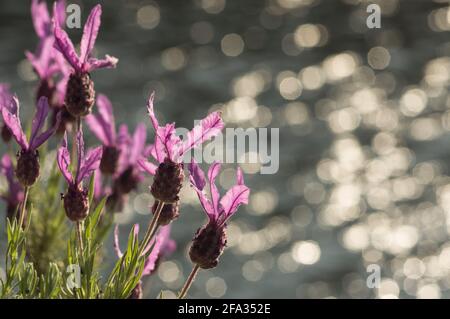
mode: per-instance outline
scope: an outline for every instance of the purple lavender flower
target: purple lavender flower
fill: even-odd
[[[37,149],[53,135],[59,123],[43,132],[41,132],[45,123],[49,110],[48,101],[46,97],[41,97],[37,104],[37,110],[32,122],[32,127],[31,136],[28,143],[25,133],[22,129],[19,117],[19,102],[17,97],[13,97],[12,103],[9,108],[5,107],[2,108],[2,115],[5,124],[11,132],[12,135],[20,146],[21,150],[18,156],[18,160],[16,172],[16,176],[23,186],[26,187],[33,185],[38,177],[40,168],[39,162],[39,158]]]
[[[5,176],[8,184],[8,193],[0,196],[6,203],[7,207],[7,218],[12,219],[14,216],[20,204],[24,199],[24,192],[23,188],[19,182],[15,179],[13,163],[9,155],[5,154],[2,158],[0,164],[0,171],[1,175]]]
[[[182,158],[185,153],[220,133],[224,126],[220,112],[213,112],[205,118],[189,132],[185,140],[181,140],[175,133],[175,123],[171,123],[164,126],[160,125],[155,115],[153,103],[155,94],[151,94],[147,104],[149,116],[156,134],[155,143],[150,147],[146,153],[147,156],[152,156],[158,164],[158,166],[142,158],[138,161],[141,169],[155,176],[153,184],[151,188],[152,195],[157,199],[152,208],[152,212],[155,213],[158,204],[157,200],[165,203],[159,217],[158,222],[159,225],[166,225],[179,216],[179,199],[178,195],[184,179],[183,164],[180,163]]]
[[[142,278],[153,274],[156,270],[160,261],[173,253],[176,248],[176,242],[170,238],[171,225],[169,225],[161,228],[155,238],[153,238],[147,246],[143,253],[146,254],[151,249],[152,249],[145,262],[140,282],[138,284],[133,290],[129,299],[142,299]],[[119,245],[119,230],[117,224],[114,231],[114,247],[116,254],[120,259],[123,255]],[[137,238],[139,231],[139,225],[135,224],[133,229],[134,231],[134,236]]]
[[[208,170],[208,184],[211,197],[211,201],[207,198],[204,192],[206,184],[204,173],[193,159],[189,165],[190,181],[199,198],[201,205],[208,217],[208,223],[197,230],[191,247],[189,253],[191,260],[201,268],[207,269],[216,267],[220,257],[226,244],[226,232],[225,234],[226,223],[229,219],[238,209],[241,204],[247,204],[250,190],[244,183],[242,171],[238,167],[236,185],[230,188],[222,198],[215,184],[215,179],[219,175],[221,164],[215,161]]]
[[[13,102],[13,96],[11,93],[9,89],[9,85],[8,84],[0,83],[0,112],[1,114],[3,108],[7,108],[9,110],[14,107]],[[3,123],[1,130],[1,136],[4,142],[7,143],[12,139],[12,134],[8,127],[4,124]]]
[[[102,12],[101,5],[97,5],[92,9],[84,27],[80,48],[80,55],[77,55],[73,44],[66,33],[61,27],[58,19],[54,19],[54,25],[55,47],[64,57],[73,69],[68,82],[65,100],[68,111],[75,117],[84,116],[90,113],[95,100],[94,84],[90,77],[90,72],[102,68],[111,68],[116,66],[118,59],[108,55],[103,59],[96,59],[91,56],[101,23],[101,14]]]
[[[120,148],[116,134],[115,122],[112,105],[108,98],[104,95],[99,95],[97,99],[97,105],[99,112],[98,114],[91,114],[86,117],[86,121],[90,129],[103,144],[103,153],[104,155],[100,164],[100,169],[103,174],[108,175],[114,175],[117,169],[120,152]]]
[[[84,149],[84,141],[82,131],[77,133],[77,148],[78,152],[77,165],[75,172],[75,176],[73,176],[69,169],[70,163],[70,155],[67,142],[67,132],[64,136],[61,147],[58,149],[57,156],[57,163],[62,173],[68,184],[68,191],[63,195],[65,209],[67,217],[72,221],[80,221],[87,217],[89,209],[88,190],[83,187],[83,180],[90,177],[91,174],[99,167],[102,155],[102,148],[99,147],[89,150],[85,156]]]

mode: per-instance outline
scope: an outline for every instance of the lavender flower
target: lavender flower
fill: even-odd
[[[158,265],[162,259],[172,254],[176,248],[176,244],[174,240],[170,239],[170,231],[171,226],[170,225],[161,228],[156,237],[151,240],[144,251],[144,255],[151,249],[152,249],[145,262],[140,282],[138,284],[133,290],[129,299],[142,299],[142,278],[153,274],[156,270]],[[116,254],[120,259],[123,255],[119,243],[119,230],[117,224],[114,231],[114,247]],[[134,236],[138,237],[139,229],[139,224],[134,224]]]
[[[80,55],[77,55],[73,44],[66,33],[61,27],[58,19],[54,19],[54,25],[55,47],[64,57],[73,69],[68,82],[65,100],[67,109],[74,117],[85,116],[90,113],[95,100],[94,84],[90,77],[90,72],[102,68],[108,68],[115,67],[119,60],[108,55],[103,59],[96,59],[91,56],[101,23],[101,14],[102,12],[101,5],[97,5],[92,9],[84,27],[80,48]]]
[[[97,105],[99,113],[95,115],[91,114],[86,117],[86,121],[90,129],[103,144],[103,153],[104,155],[100,164],[100,169],[103,174],[108,175],[114,175],[117,171],[120,152],[120,146],[116,135],[116,131],[112,105],[108,98],[104,95],[99,95],[97,99]]]
[[[161,226],[167,224],[179,216],[179,199],[178,195],[181,189],[184,178],[183,167],[181,160],[185,153],[220,133],[224,126],[220,112],[213,112],[204,119],[188,133],[186,140],[181,140],[175,133],[175,123],[171,123],[164,126],[160,126],[154,112],[154,93],[149,98],[147,105],[149,116],[156,133],[155,142],[148,153],[158,162],[158,166],[144,159],[140,159],[139,162],[141,169],[155,176],[153,184],[151,187],[151,193],[157,200],[165,203],[158,222]],[[157,202],[155,202],[152,209],[154,214],[156,210]]]
[[[238,167],[236,185],[230,188],[224,196],[220,199],[220,194],[215,184],[215,180],[220,171],[221,163],[215,162],[211,165],[208,171],[208,181],[211,200],[206,197],[204,190],[206,183],[204,173],[193,159],[189,165],[190,181],[199,198],[201,205],[208,217],[208,223],[197,230],[191,247],[189,253],[192,262],[198,265],[200,268],[207,269],[216,267],[220,257],[226,244],[226,223],[229,219],[238,209],[241,204],[247,204],[250,191],[248,187],[244,185],[244,181],[242,171]]]
[[[39,175],[40,166],[38,153],[37,149],[53,135],[59,123],[45,131],[41,132],[49,111],[48,101],[46,97],[41,97],[37,104],[37,110],[33,119],[32,124],[31,136],[28,143],[25,133],[22,129],[19,117],[19,102],[17,97],[13,97],[12,102],[9,108],[5,107],[1,109],[4,122],[21,148],[18,158],[16,173],[18,179],[25,188],[34,184]]]
[[[23,188],[19,182],[15,178],[14,173],[14,169],[12,161],[9,155],[5,154],[2,158],[0,164],[0,171],[1,175],[5,176],[8,184],[8,193],[0,196],[6,203],[7,207],[7,218],[12,219],[14,216],[20,204],[24,199],[24,192]]]
[[[91,174],[99,167],[102,155],[102,148],[99,147],[89,150],[85,156],[84,149],[84,141],[82,132],[81,131],[77,133],[77,148],[78,152],[77,165],[75,172],[75,176],[73,176],[69,169],[70,163],[70,155],[67,142],[67,132],[64,136],[61,147],[58,149],[57,156],[57,163],[62,173],[68,184],[68,191],[63,195],[65,209],[67,217],[72,221],[80,221],[87,217],[89,209],[88,190],[83,187],[83,180],[90,177]]]

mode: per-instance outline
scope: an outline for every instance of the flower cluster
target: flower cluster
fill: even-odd
[[[176,248],[175,242],[170,237],[171,224],[180,214],[181,201],[179,196],[187,172],[191,184],[209,221],[195,233],[189,255],[195,266],[193,274],[200,268],[205,269],[216,267],[226,244],[226,223],[240,205],[248,202],[249,188],[245,186],[242,171],[238,168],[236,184],[221,199],[215,181],[220,172],[220,163],[213,163],[209,169],[206,180],[203,171],[193,159],[186,170],[182,160],[188,152],[221,133],[225,125],[219,112],[213,112],[203,119],[183,138],[177,136],[175,123],[160,124],[154,110],[154,92],[147,101],[148,120],[154,131],[154,140],[148,144],[146,123],[139,123],[131,134],[126,124],[116,125],[112,104],[106,95],[95,93],[91,72],[98,69],[115,67],[118,60],[108,55],[103,59],[96,59],[92,55],[100,27],[102,8],[98,4],[91,11],[84,26],[79,55],[64,28],[65,20],[65,3],[61,0],[54,2],[52,17],[44,1],[32,0],[31,9],[35,30],[39,40],[37,50],[25,53],[38,77],[36,106],[29,133],[23,128],[19,113],[19,101],[6,84],[0,84],[0,110],[2,121],[2,138],[5,143],[13,139],[17,142],[17,160],[9,154],[2,155],[0,173],[6,177],[8,189],[1,197],[6,203],[8,220],[17,216],[22,224],[32,223],[32,219],[25,219],[26,208],[42,201],[36,193],[54,192],[58,187],[61,191],[60,206],[69,221],[73,222],[77,241],[76,254],[72,255],[74,245],[69,237],[68,255],[83,265],[85,281],[89,287],[74,293],[75,298],[94,291],[100,296],[142,298],[142,278],[152,275],[162,259],[168,257]],[[145,180],[145,172],[154,178],[149,190],[155,200],[148,206],[153,214],[143,238],[139,241],[139,225],[134,225],[125,253],[119,248],[118,225],[114,232],[114,246],[119,260],[104,289],[94,289],[98,282],[93,275],[100,235],[94,236],[97,228],[108,227],[108,217],[122,210],[130,193],[142,187]],[[40,181],[41,169],[39,147],[47,157],[56,152],[56,158],[50,158],[60,170],[55,170],[55,175]],[[85,150],[84,123],[102,144]],[[191,276],[179,297],[184,297],[195,276]],[[52,143],[47,143],[53,136],[59,146],[55,152],[50,152]],[[58,223],[39,226],[50,231],[62,223],[55,217]],[[208,185],[211,199],[206,198],[205,186]],[[44,209],[60,211],[49,204]],[[2,282],[0,293],[8,291]],[[15,146],[9,143],[9,152],[13,152]],[[55,180],[56,189],[47,185]],[[46,211],[45,216],[59,215]],[[53,119],[48,115],[53,112]]]

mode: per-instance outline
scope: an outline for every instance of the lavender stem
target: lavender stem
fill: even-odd
[[[178,296],[178,299],[183,299],[186,297],[187,293],[191,286],[194,281],[197,274],[200,269],[200,267],[197,263],[192,270],[183,287]]]

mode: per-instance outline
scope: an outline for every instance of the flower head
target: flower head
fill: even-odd
[[[90,129],[103,144],[103,157],[100,165],[100,169],[103,174],[108,174],[113,175],[117,169],[120,152],[119,144],[117,138],[112,104],[105,95],[99,95],[97,98],[97,105],[99,112],[98,114],[91,114],[86,117],[86,121]]]
[[[70,153],[68,149],[67,136],[67,132],[64,136],[61,147],[58,149],[57,156],[57,162],[60,169],[69,186],[64,198],[64,208],[69,219],[73,221],[78,221],[84,219],[87,215],[89,210],[88,191],[83,186],[83,180],[89,178],[94,171],[99,167],[102,155],[102,148],[98,147],[90,150],[85,154],[84,147],[84,141],[82,132],[81,131],[77,133],[77,148],[78,152],[77,165],[75,171],[75,176],[71,173],[69,168],[71,163],[70,158]]]
[[[102,68],[108,68],[115,67],[118,61],[119,60],[108,55],[103,59],[96,59],[91,56],[96,41],[100,26],[102,10],[101,5],[97,5],[92,9],[84,27],[80,48],[80,56],[76,52],[74,46],[67,34],[61,27],[60,19],[54,19],[54,25],[55,47],[65,58],[75,71],[77,73],[88,73],[94,70]]]
[[[190,178],[190,182],[197,194],[203,209],[208,217],[208,223],[197,230],[189,254],[192,261],[204,269],[213,268],[217,266],[219,258],[223,251],[226,244],[226,232],[225,234],[226,223],[229,219],[238,209],[241,204],[247,204],[250,191],[248,187],[244,185],[242,170],[238,167],[236,185],[230,188],[225,195],[221,197],[216,185],[215,180],[219,174],[221,165],[217,162],[212,163],[208,171],[208,183],[205,179],[205,174],[193,159],[189,166]],[[211,195],[211,200],[206,197],[204,191],[207,184]]]
[[[37,149],[52,136],[59,124],[59,116],[56,125],[42,132],[49,110],[48,101],[46,97],[41,97],[38,102],[36,112],[32,122],[31,136],[28,140],[21,126],[19,115],[19,102],[17,97],[13,97],[12,101],[9,107],[3,107],[1,110],[4,122],[7,127],[21,148],[18,159],[16,175],[23,186],[30,186],[34,184],[38,177],[40,168]]]
[[[7,217],[11,219],[14,215],[19,205],[24,199],[24,191],[22,186],[16,179],[14,173],[14,169],[12,161],[9,155],[5,154],[2,158],[0,164],[0,171],[1,175],[5,176],[8,184],[8,193],[0,196],[7,204]]]

